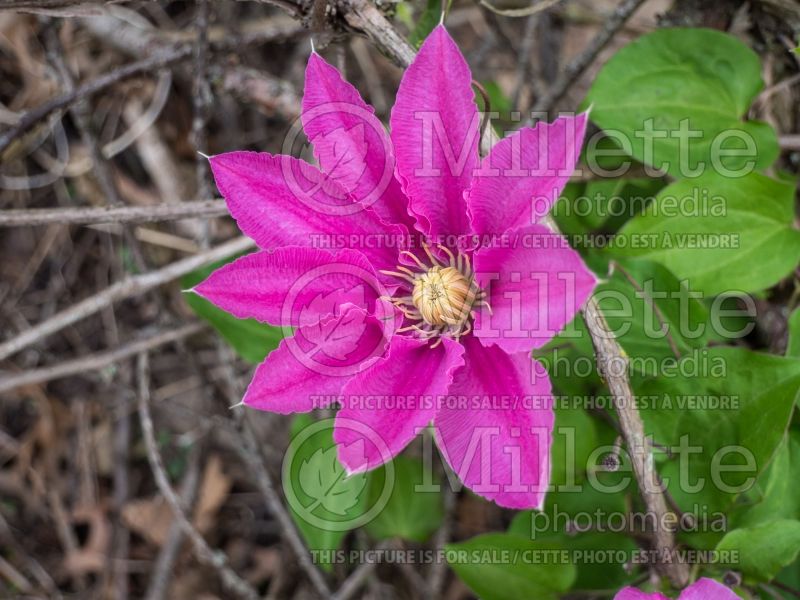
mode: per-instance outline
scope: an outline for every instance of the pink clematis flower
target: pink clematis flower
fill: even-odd
[[[597,282],[577,253],[538,221],[550,210],[575,167],[586,127],[586,114],[520,130],[499,142],[483,160],[478,153],[480,116],[475,105],[470,69],[445,28],[435,28],[402,78],[388,134],[359,93],[316,53],[311,54],[306,71],[302,124],[321,169],[286,155],[235,151],[210,158],[216,182],[241,230],[262,249],[217,270],[194,290],[233,315],[296,328],[257,369],[243,401],[252,408],[287,414],[339,403],[334,433],[340,460],[349,473],[376,468],[400,452],[431,421],[440,451],[463,482],[476,493],[511,508],[541,507],[549,480],[549,457],[554,418],[550,383],[545,369],[529,356],[570,322]]]
[[[724,585],[714,580],[707,578],[701,578],[694,583],[683,590],[677,600],[740,600],[738,596],[730,589]],[[631,587],[626,587],[616,594],[614,600],[669,600],[667,597],[659,593],[646,593]]]

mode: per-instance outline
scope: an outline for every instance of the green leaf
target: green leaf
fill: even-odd
[[[736,551],[739,559],[733,562],[732,567],[758,580],[769,581],[784,567],[793,562],[800,551],[800,521],[783,519],[754,527],[734,530],[725,535],[717,547],[717,551]]]
[[[568,183],[552,211],[552,215],[558,224],[561,231],[568,235],[577,235],[598,231],[609,233],[617,231],[629,218],[642,213],[665,183],[659,179],[637,178],[620,178],[618,179],[598,179],[586,183],[574,182]],[[590,249],[579,246],[578,250],[584,252]]]
[[[800,308],[796,308],[790,316],[788,320],[788,326],[789,336],[787,344],[786,355],[788,357],[800,358]]]
[[[208,301],[195,293],[188,293],[183,295],[190,308],[200,317],[211,325],[231,346],[241,358],[250,363],[255,364],[260,363],[273,350],[278,346],[283,337],[282,329],[258,322],[254,319],[239,319],[218,308]],[[230,261],[222,261],[199,269],[188,274],[181,279],[181,285],[186,289],[190,289],[205,279],[215,270]]]
[[[697,180],[677,182],[662,190],[644,215],[632,219],[618,234],[612,253],[617,256],[646,258],[664,265],[680,279],[688,279],[693,290],[712,295],[733,290],[753,292],[767,288],[776,283],[794,268],[800,255],[800,231],[794,229],[794,187],[755,173],[734,180],[711,173]],[[702,207],[703,198],[708,198],[706,209],[673,210],[682,203],[699,202]]]
[[[441,0],[428,0],[425,8],[418,20],[416,25],[409,35],[409,41],[417,50],[421,46],[425,39],[433,30],[439,22],[441,17],[441,9],[442,5]]]
[[[582,551],[587,551],[589,557],[592,551],[624,553],[631,558],[638,547],[632,539],[612,529],[620,527],[618,522],[612,521],[610,515],[623,515],[628,513],[623,493],[607,494],[584,484],[579,492],[555,492],[548,494],[547,505],[543,511],[522,511],[516,514],[509,527],[508,533],[534,540],[541,546],[553,549],[568,548],[571,552],[571,557],[580,557]],[[610,561],[578,561],[574,563],[578,576],[571,589],[594,590],[621,587],[635,577],[637,573],[626,571],[625,559]],[[573,524],[592,531],[566,531],[565,526],[569,519],[574,519]]]
[[[620,259],[612,266],[613,274],[596,288],[595,295],[610,327],[626,352],[631,358],[631,368],[639,373],[657,374],[666,363],[677,363],[679,356],[694,349],[703,348],[708,342],[711,329],[708,324],[708,312],[705,306],[691,295],[691,291],[666,268],[655,262],[644,260]]]
[[[733,36],[708,29],[670,28],[658,30],[642,37],[620,50],[603,66],[595,80],[584,103],[592,106],[591,119],[604,129],[617,131],[629,141],[630,148],[624,148],[636,159],[659,168],[666,162],[668,173],[676,177],[694,176],[681,166],[681,157],[688,168],[695,169],[702,162],[710,168],[713,154],[725,169],[738,171],[755,158],[755,168],[764,169],[778,157],[776,133],[765,123],[740,121],[763,84],[759,56]],[[752,140],[754,153],[747,156],[722,155],[712,147],[715,141],[725,150],[746,149],[748,144],[735,136]],[[682,120],[688,120],[688,129],[696,131],[698,137],[678,138]],[[665,134],[644,135],[646,121],[651,121],[653,130]],[[681,142],[689,149],[681,153]]]
[[[433,481],[431,471],[418,459],[401,456],[394,458],[394,487],[387,503],[377,517],[365,526],[367,530],[375,539],[385,539],[398,537],[414,541],[423,542],[440,526],[443,516],[443,509],[441,492],[427,489],[425,484]],[[377,479],[371,479],[370,492],[370,504],[377,502],[382,486],[377,486]]]
[[[482,84],[489,98],[491,112],[496,112],[500,114],[500,118],[505,118],[513,108],[511,99],[505,94],[497,82],[493,81],[485,81]]]
[[[540,561],[536,562],[537,553],[548,550],[542,544],[516,535],[494,533],[477,536],[464,542],[446,545],[446,557],[451,567],[461,579],[483,600],[518,600],[525,598],[540,600],[555,600],[570,588],[575,581],[576,571],[573,564],[547,561],[539,553]]]
[[[336,449],[332,437],[334,419],[314,420],[310,415],[300,414],[292,421],[291,434],[292,441],[284,461],[282,483],[290,512],[311,551],[321,551],[317,560],[323,568],[330,569],[327,551],[336,550],[349,530],[360,525],[359,518],[367,509],[366,474],[358,474],[348,477],[336,456]]]
[[[344,470],[338,461],[336,445],[327,449],[317,448],[310,458],[303,460],[300,467],[299,476],[299,481],[302,491],[327,510],[337,515],[342,516],[346,515],[348,510],[357,504],[359,496],[366,483],[365,475],[360,474],[347,478]]]
[[[596,361],[591,339],[583,319],[579,314],[568,325],[543,348],[535,350],[533,356],[543,364],[547,370],[554,388],[563,396],[576,398],[589,397],[602,383],[596,371]]]
[[[559,403],[555,408],[556,417],[551,454],[551,485],[555,486],[578,483],[584,479],[588,457],[598,444],[596,428],[594,422],[582,407],[565,407]]]
[[[800,392],[800,361],[731,347],[714,347],[684,356],[671,377],[654,378],[636,385],[637,398],[646,431],[658,443],[672,448],[674,457],[664,462],[658,469],[678,505],[690,510],[695,505],[707,507],[708,511],[726,511],[739,494],[749,491],[759,475],[768,465],[784,437],[796,398]]]
[[[755,488],[747,496],[747,503],[739,513],[732,516],[732,520],[737,528],[757,526],[778,519],[800,519],[800,479],[797,475],[800,471],[800,434],[796,431],[789,431],[781,444],[768,468],[759,479]]]

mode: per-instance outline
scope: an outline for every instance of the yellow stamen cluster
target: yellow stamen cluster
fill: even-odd
[[[405,285],[410,287],[410,295],[389,298],[413,324],[399,329],[398,332],[414,330],[426,339],[439,338],[431,347],[435,347],[441,343],[443,335],[448,335],[456,340],[472,331],[473,310],[474,306],[485,306],[491,311],[485,299],[485,293],[476,284],[468,256],[461,254],[456,258],[450,250],[443,246],[437,246],[448,256],[449,262],[445,264],[433,254],[428,246],[423,247],[430,261],[430,266],[425,264],[411,252],[405,251],[401,253],[411,258],[421,270],[417,273],[405,266],[399,265],[396,271],[381,271],[382,273],[399,278]]]

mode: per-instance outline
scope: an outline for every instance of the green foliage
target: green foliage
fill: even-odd
[[[299,481],[302,491],[315,501],[311,506],[318,503],[326,510],[338,516],[343,516],[358,503],[359,496],[366,483],[366,478],[362,473],[348,479],[337,458],[337,447],[332,445],[326,449],[318,447],[309,458],[303,459],[299,471]]]
[[[679,370],[692,375],[650,379],[636,386],[646,430],[660,444],[672,447],[676,456],[663,462],[658,469],[663,479],[669,480],[669,489],[679,506],[706,505],[710,511],[727,511],[738,495],[750,489],[755,479],[766,468],[784,437],[795,401],[800,391],[800,361],[729,347],[716,347],[686,355],[679,364]],[[717,402],[714,406],[702,403]]]
[[[310,415],[300,414],[293,420],[291,430],[293,440],[312,424],[319,423],[319,429],[297,446],[293,453],[291,444],[287,458],[291,456],[291,462],[284,464],[283,484],[292,516],[309,548],[316,551],[331,551],[337,549],[350,528],[347,523],[356,520],[365,511],[367,475],[359,474],[348,477],[336,456],[336,447],[332,439],[333,419],[315,421]],[[322,568],[331,569],[324,552],[321,561]]]
[[[779,519],[800,519],[800,479],[796,475],[800,470],[800,434],[796,431],[789,431],[776,452],[774,458],[753,489],[747,494],[746,502],[732,518],[735,527],[751,527]]]
[[[557,406],[555,426],[551,451],[551,485],[557,485],[575,483],[583,480],[588,459],[599,443],[594,420],[580,407],[576,408]]]
[[[418,459],[401,456],[394,459],[394,486],[388,501],[375,519],[367,524],[366,529],[374,538],[383,539],[398,537],[414,541],[423,542],[441,525],[443,514],[442,496],[440,491],[434,491],[427,489],[434,480],[430,470]],[[383,487],[380,477],[372,477],[370,488],[370,504],[377,503]],[[378,472],[385,471],[384,466]]]
[[[498,117],[492,116],[493,119],[503,119],[508,117],[508,114],[513,108],[511,99],[505,94],[497,82],[493,81],[484,81],[482,85],[489,99],[489,109],[491,113],[499,113]],[[480,106],[480,110],[484,111],[486,107]]]
[[[440,21],[442,8],[442,0],[428,0],[425,8],[417,20],[415,25],[410,33],[408,37],[410,43],[417,49],[421,46],[425,39],[437,25]]]
[[[578,491],[554,491],[549,494],[543,511],[522,511],[515,515],[508,529],[508,533],[534,540],[543,548],[555,550],[566,548],[579,553],[570,555],[570,561],[582,551],[608,551],[621,552],[630,557],[638,546],[626,533],[610,528],[600,531],[591,530],[592,525],[589,516],[601,511],[607,514],[626,514],[625,496],[623,492],[609,493],[588,484],[583,484]],[[586,560],[573,563],[576,569],[576,578],[571,588],[575,590],[594,590],[621,587],[636,575],[624,569],[624,563],[616,560],[605,562]],[[603,473],[604,486],[620,481],[620,474]],[[568,522],[572,528],[568,531]],[[618,522],[613,527],[620,527]]]
[[[664,185],[660,179],[636,178],[620,178],[616,179],[599,179],[584,183],[580,182],[571,182],[567,184],[559,200],[554,207],[552,213],[561,231],[568,235],[577,235],[597,231],[608,233],[616,232],[628,219],[630,215],[642,213],[658,192]],[[575,248],[585,253],[592,248]]]
[[[258,322],[254,319],[239,319],[216,307],[211,303],[193,292],[184,294],[185,301],[196,314],[211,325],[231,346],[241,358],[250,363],[260,363],[273,350],[277,347],[283,337],[282,329]],[[215,270],[230,261],[223,261],[199,269],[188,274],[181,279],[181,284],[184,289],[190,289],[205,279]]]
[[[800,308],[796,308],[789,318],[788,323],[789,335],[786,352],[786,356],[791,357],[800,358]]]
[[[717,551],[735,551],[738,555],[732,567],[755,579],[766,581],[771,580],[780,570],[794,561],[800,551],[800,521],[784,519],[749,528],[736,529],[726,534],[717,547]]]
[[[644,260],[620,259],[611,264],[612,274],[596,288],[595,295],[610,327],[628,355],[635,358],[631,363],[633,369],[637,372],[656,375],[660,365],[677,362],[676,355],[706,346],[711,337],[711,329],[708,324],[708,309],[692,295],[690,289],[666,268],[655,262]]]
[[[794,228],[794,187],[754,173],[735,179],[710,173],[697,180],[681,180],[662,190],[646,213],[631,220],[621,231],[613,252],[617,256],[643,257],[661,263],[681,279],[688,278],[693,289],[713,295],[732,290],[751,292],[762,290],[776,283],[796,266],[800,255],[800,231]],[[666,201],[682,203],[709,198],[707,214],[695,214],[689,211],[665,212]],[[727,247],[716,247],[724,242]],[[713,207],[718,205],[719,215]],[[703,243],[715,246],[702,247]]]
[[[493,533],[478,536],[462,542],[446,545],[446,556],[451,567],[462,580],[483,600],[518,600],[522,598],[534,598],[538,600],[554,600],[573,585],[576,577],[575,567],[571,564],[545,559],[545,553],[550,549],[537,542],[512,534]]]
[[[694,169],[701,161],[708,165],[715,159],[726,169],[739,170],[754,158],[756,168],[764,168],[776,160],[778,149],[775,132],[765,123],[740,120],[763,85],[759,57],[733,36],[709,29],[670,28],[656,31],[642,37],[622,49],[602,67],[583,105],[592,107],[591,119],[606,130],[615,130],[629,140],[630,148],[624,149],[639,161],[657,167],[668,162],[668,173],[676,177],[686,176],[687,170],[681,166],[681,153],[686,167]],[[746,150],[748,142],[754,145],[749,156],[735,155],[733,151],[722,156],[718,150]],[[683,121],[684,127],[697,132],[681,140],[678,136]],[[654,131],[671,132],[649,136],[643,134],[649,121]],[[652,155],[648,155],[646,139],[652,143]],[[688,152],[680,153],[680,143],[687,145]]]

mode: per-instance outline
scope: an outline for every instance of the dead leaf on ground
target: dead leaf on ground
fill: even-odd
[[[71,520],[73,525],[85,525],[89,528],[86,542],[80,547],[66,555],[64,562],[64,568],[71,575],[81,575],[100,572],[105,568],[112,534],[111,525],[106,512],[98,505],[75,509],[72,513]]]
[[[198,492],[198,498],[194,514],[194,524],[200,532],[207,532],[214,523],[217,513],[227,498],[232,485],[232,480],[224,471],[221,457],[215,454],[210,457],[205,466],[201,487]]]
[[[148,498],[131,500],[122,509],[122,519],[126,526],[152,544],[159,547],[164,543],[173,520],[173,516],[171,508],[161,495]],[[206,463],[201,485],[198,491],[194,514],[193,523],[200,533],[205,533],[212,529],[218,512],[227,498],[232,485],[232,479],[224,472],[221,458],[217,455],[212,455]]]

